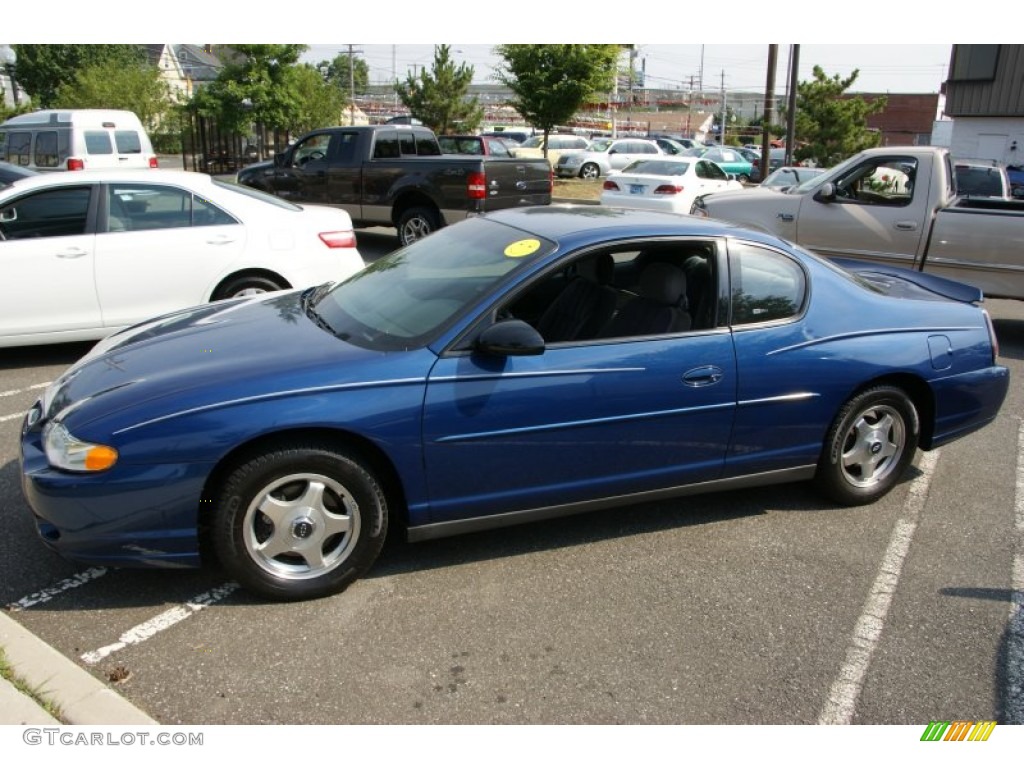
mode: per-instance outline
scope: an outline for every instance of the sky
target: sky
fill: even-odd
[[[798,81],[811,79],[814,65],[821,66],[829,77],[836,75],[847,78],[857,69],[859,75],[849,90],[877,93],[937,93],[948,72],[951,44],[849,44],[829,45],[800,43]],[[681,90],[698,89],[701,82],[706,90],[740,90],[765,91],[769,51],[769,44],[680,44],[636,42],[635,70],[643,70],[648,87]],[[352,42],[353,54],[369,63],[371,84],[386,84],[396,78],[403,81],[414,68],[431,67],[434,54],[434,44],[410,43],[377,44]],[[450,44],[453,61],[474,66],[474,83],[494,82],[493,70],[502,60],[492,52],[495,44],[465,44],[441,38],[437,42]],[[349,43],[339,44],[311,44],[303,59],[315,64],[347,52]],[[779,44],[775,85],[777,93],[784,91],[788,76],[791,44]],[[624,67],[627,54],[622,54]]]

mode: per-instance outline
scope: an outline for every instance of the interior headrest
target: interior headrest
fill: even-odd
[[[609,284],[612,282],[614,275],[614,260],[611,254],[602,254],[595,257],[583,260],[577,263],[577,273],[581,276],[602,285]]]
[[[668,306],[674,306],[678,305],[686,291],[686,276],[678,267],[660,262],[654,262],[647,266],[641,274],[639,282],[639,292],[641,296],[657,303]]]

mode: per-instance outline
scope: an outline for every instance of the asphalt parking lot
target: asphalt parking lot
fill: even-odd
[[[1024,519],[1024,389],[1014,384],[998,420],[980,432],[917,459],[901,486],[874,506],[836,509],[803,484],[686,498],[420,544],[390,543],[370,573],[339,596],[300,604],[268,604],[252,597],[213,571],[123,571],[70,564],[41,546],[19,488],[17,449],[21,416],[48,382],[86,351],[89,344],[0,350],[0,602],[14,619],[162,724],[613,724],[867,723],[921,725],[937,719],[1024,723]],[[989,300],[1005,363],[1017,380],[1024,375],[1024,303]],[[394,246],[385,229],[359,235],[368,257]]]

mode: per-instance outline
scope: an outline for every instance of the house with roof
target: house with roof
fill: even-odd
[[[146,50],[148,61],[160,71],[161,79],[168,84],[172,96],[176,101],[183,102],[188,101],[198,89],[215,80],[223,64],[210,45],[170,44],[148,44],[143,46]]]

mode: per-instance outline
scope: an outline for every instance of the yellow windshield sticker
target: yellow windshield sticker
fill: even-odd
[[[540,247],[540,241],[536,239],[524,239],[512,243],[507,246],[504,251],[505,256],[511,258],[520,258],[528,256],[536,252]]]

